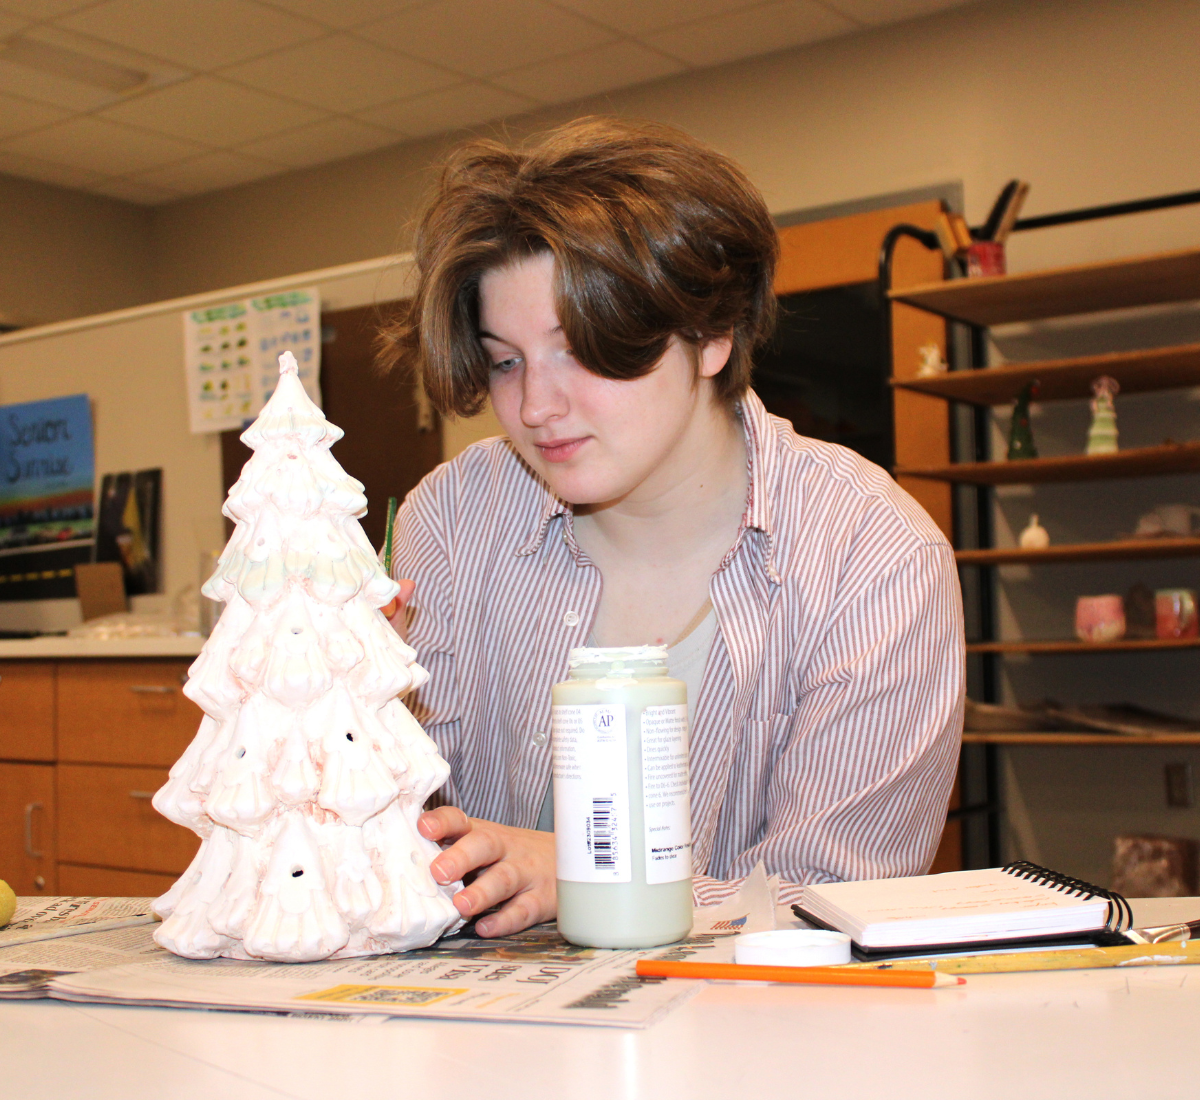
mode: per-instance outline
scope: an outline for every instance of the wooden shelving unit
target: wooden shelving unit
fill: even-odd
[[[906,303],[956,321],[983,327],[1019,321],[1027,321],[1139,306],[1200,299],[1200,248],[1095,264],[1081,265],[1017,275],[982,277],[893,289],[889,293],[893,301]]]
[[[1011,461],[990,461],[991,407],[1012,402],[1029,382],[1038,381],[1038,402],[1089,399],[1093,380],[1104,374],[1116,379],[1123,395],[1200,386],[1200,343],[988,367],[985,328],[998,325],[1200,299],[1200,248],[1007,276],[953,279],[943,282],[893,287],[889,247],[903,234],[936,251],[937,241],[915,225],[894,228],[881,247],[880,289],[891,301],[970,326],[970,369],[892,382],[898,398],[930,397],[974,407],[955,423],[971,425],[968,446],[975,460],[936,466],[917,462],[895,467],[896,476],[974,488],[956,493],[958,506],[975,510],[962,529],[977,531],[979,549],[956,549],[957,564],[978,570],[970,590],[980,640],[967,645],[980,702],[995,703],[1000,691],[1000,665],[1005,656],[1200,651],[1200,639],[1124,639],[1102,645],[1075,640],[997,641],[996,565],[1029,565],[1200,557],[1200,538],[1139,539],[1055,546],[1040,550],[992,547],[992,486],[1079,482],[1200,472],[1200,441],[1174,442],[1094,456],[1084,454]],[[959,779],[968,801],[957,813],[963,823],[981,819],[986,823],[986,853],[982,855],[972,832],[971,861],[1001,859],[1003,798],[999,752],[1002,745],[1107,746],[1200,745],[1199,729],[1134,737],[1094,732],[1028,731],[968,732],[963,743],[978,747],[963,755]],[[1195,203],[1196,192],[1057,213],[1017,222],[1014,230],[1037,229]]]
[[[1139,736],[1051,731],[1037,732],[1015,731],[1011,732],[964,732],[962,742],[970,744],[1026,745],[1102,746],[1119,748],[1153,746],[1179,746],[1200,745],[1200,731]]]
[[[938,467],[896,467],[895,475],[977,485],[1028,484],[1058,482],[1068,482],[1190,473],[1200,471],[1200,441],[1129,449],[1104,455],[1076,455],[1008,461],[961,463]]]
[[[1125,639],[1104,643],[1092,643],[1071,639],[1055,640],[985,641],[970,643],[966,647],[968,653],[995,653],[1060,654],[1114,652],[1123,651],[1188,649],[1200,647],[1200,638],[1156,639]]]
[[[1089,544],[1064,544],[1036,550],[1024,549],[1018,547],[956,550],[955,557],[960,565],[991,565],[1012,564],[1039,565],[1061,563],[1162,559],[1200,555],[1200,537],[1186,538],[1133,539]]]
[[[1109,375],[1118,381],[1122,395],[1200,385],[1200,343],[1166,348],[1006,365],[975,370],[959,370],[928,378],[891,382],[895,388],[980,406],[994,406],[1013,402],[1027,382],[1038,382],[1038,402],[1086,398],[1091,396],[1091,383],[1099,375]]]

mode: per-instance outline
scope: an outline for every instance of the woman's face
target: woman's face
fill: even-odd
[[[480,285],[480,339],[493,364],[489,390],[495,413],[518,452],[559,497],[575,505],[596,505],[651,498],[668,491],[703,463],[705,446],[725,412],[713,403],[710,380],[728,359],[729,341],[716,341],[693,353],[676,339],[653,370],[636,380],[610,380],[592,373],[576,361],[559,324],[553,294],[554,259],[550,254],[540,254],[484,273]]]

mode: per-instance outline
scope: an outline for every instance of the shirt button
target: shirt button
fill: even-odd
[[[534,745],[540,747],[546,743],[547,737],[545,733],[541,731],[535,731],[532,736],[531,739]]]
[[[579,615],[573,611],[567,611],[563,617],[563,622],[566,627],[574,627],[579,623],[580,619]]]

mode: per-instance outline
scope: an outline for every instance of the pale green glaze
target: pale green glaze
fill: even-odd
[[[640,717],[645,706],[686,705],[686,684],[667,676],[665,661],[636,660],[592,662],[591,656],[613,651],[589,650],[587,663],[573,660],[569,679],[553,686],[552,705],[624,704],[626,716],[632,875],[629,883],[557,882],[558,929],[565,938],[574,944],[607,948],[643,948],[677,941],[687,936],[692,928],[693,900],[691,879],[668,883],[646,884]]]

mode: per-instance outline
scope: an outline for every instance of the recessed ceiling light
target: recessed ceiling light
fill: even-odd
[[[0,42],[0,60],[40,72],[116,93],[124,93],[146,85],[151,77],[149,73],[124,67],[59,46],[24,37],[13,37]]]

